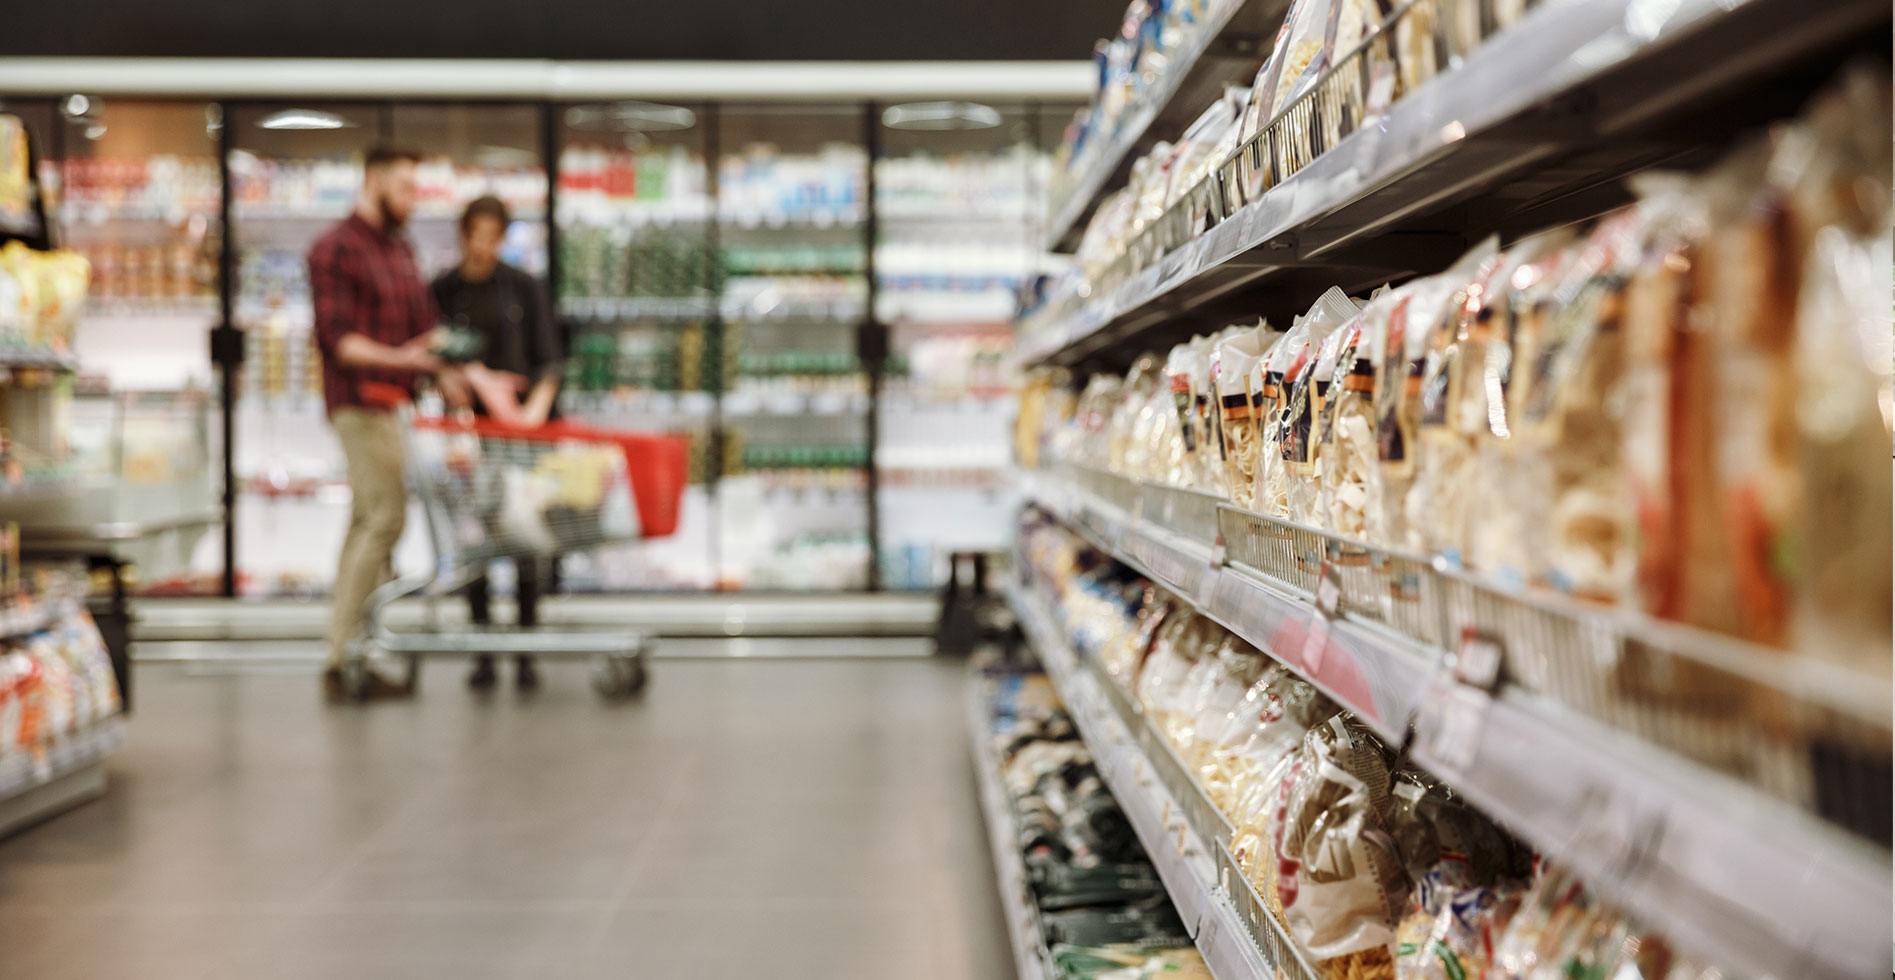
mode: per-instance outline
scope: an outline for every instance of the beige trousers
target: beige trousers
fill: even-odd
[[[342,662],[349,644],[362,631],[365,602],[372,591],[392,578],[394,550],[406,524],[407,498],[404,475],[404,453],[399,424],[394,414],[344,407],[334,411],[330,420],[343,449],[352,496],[350,521],[340,555],[334,589],[334,604],[328,642],[328,664],[334,667]]]

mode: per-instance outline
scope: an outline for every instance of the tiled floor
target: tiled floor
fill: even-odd
[[[547,689],[525,700],[508,691],[480,701],[461,689],[458,665],[432,666],[417,703],[337,710],[320,707],[312,673],[245,673],[165,664],[141,666],[130,744],[113,759],[107,798],[0,843],[0,978],[23,980],[394,978],[717,978],[995,980],[1011,972],[960,722],[960,665],[928,659],[659,661],[647,699],[613,707],[592,696],[580,667],[549,668]]]

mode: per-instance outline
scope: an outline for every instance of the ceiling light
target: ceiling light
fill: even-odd
[[[107,131],[107,126],[95,122],[90,122],[84,130],[84,135],[87,140],[95,141],[101,138]]]
[[[259,127],[268,130],[332,130],[353,127],[353,123],[336,114],[317,110],[303,109],[285,109],[269,114],[258,123]]]
[[[888,107],[883,113],[883,124],[891,128],[910,130],[939,131],[987,129],[999,126],[1002,121],[1000,113],[992,107],[978,103],[942,101],[909,103]]]
[[[85,116],[91,108],[90,98],[82,94],[72,94],[64,101],[63,110],[68,117],[73,118]]]
[[[634,101],[607,104],[575,106],[567,110],[566,121],[569,128],[587,132],[604,132],[608,133],[682,130],[694,127],[696,118],[692,110],[682,107]]]

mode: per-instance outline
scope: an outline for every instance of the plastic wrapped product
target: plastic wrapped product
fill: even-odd
[[[1289,494],[1290,520],[1320,528],[1327,524],[1327,515],[1322,503],[1322,488],[1326,464],[1324,452],[1333,428],[1329,412],[1330,398],[1341,393],[1341,382],[1346,381],[1360,335],[1361,314],[1359,313],[1325,338],[1308,381],[1309,423],[1300,452],[1306,461],[1290,467]],[[1344,365],[1339,375],[1337,365]]]
[[[1358,313],[1360,308],[1339,289],[1332,287],[1314,304],[1300,323],[1301,337],[1293,330],[1273,362],[1273,368],[1280,364],[1283,373],[1275,429],[1265,428],[1264,451],[1272,457],[1272,463],[1262,470],[1266,482],[1258,500],[1261,512],[1284,519],[1291,517],[1290,486],[1293,481],[1310,479],[1314,470],[1309,451],[1315,427],[1317,367],[1328,338]]]
[[[1160,383],[1161,363],[1155,354],[1146,353],[1136,359],[1119,389],[1120,395],[1108,424],[1106,467],[1113,472],[1128,475],[1143,465],[1143,457],[1149,454],[1150,446],[1138,443],[1136,430],[1140,412]]]
[[[1533,577],[1556,588],[1604,601],[1616,601],[1630,590],[1634,566],[1632,514],[1623,468],[1623,385],[1626,373],[1621,323],[1628,272],[1636,266],[1643,219],[1640,209],[1628,209],[1608,217],[1594,228],[1563,270],[1548,317],[1528,322],[1516,341],[1519,365],[1513,385],[1521,389],[1520,409],[1513,423],[1524,487],[1533,494],[1517,503],[1529,513],[1524,525],[1533,537],[1529,553],[1539,556]]]
[[[1276,887],[1290,931],[1311,959],[1321,961],[1378,950],[1386,957],[1407,902],[1408,882],[1402,861],[1388,832],[1389,774],[1383,747],[1367,730],[1338,716],[1309,732],[1303,745],[1307,760],[1287,798],[1283,821],[1276,834],[1279,867]]]
[[[1391,316],[1409,301],[1409,289],[1388,290],[1371,300],[1357,323],[1355,343],[1346,355],[1339,353],[1320,425],[1320,521],[1313,522],[1337,534],[1363,541],[1369,535],[1369,512],[1377,457],[1375,389]]]
[[[1395,27],[1399,88],[1399,97],[1406,97],[1434,77],[1442,65],[1437,43],[1440,17],[1439,8],[1442,0],[1413,0]]]
[[[1469,477],[1468,565],[1514,587],[1524,585],[1535,562],[1527,546],[1533,537],[1525,522],[1526,510],[1516,503],[1533,490],[1522,471],[1512,430],[1513,392],[1518,336],[1538,329],[1533,323],[1549,314],[1549,302],[1562,266],[1576,248],[1571,233],[1557,230],[1528,240],[1515,249],[1519,261],[1495,282],[1497,289],[1482,318],[1474,324],[1468,344],[1469,380],[1456,400],[1455,414],[1474,434],[1476,459]]]
[[[1183,687],[1187,676],[1201,653],[1203,645],[1195,641],[1195,636],[1216,627],[1189,609],[1181,607],[1167,618],[1158,630],[1151,649],[1140,672],[1134,694],[1142,706],[1156,718],[1160,718],[1174,706],[1177,691]]]
[[[1227,745],[1235,711],[1271,663],[1251,645],[1233,634],[1225,633],[1220,640],[1212,658],[1214,669],[1201,679],[1201,686],[1194,691],[1191,718],[1177,727],[1173,740],[1187,766],[1200,772],[1218,747]]]
[[[1384,360],[1376,383],[1378,459],[1369,522],[1369,540],[1386,547],[1419,551],[1426,547],[1408,519],[1407,504],[1416,475],[1417,461],[1425,449],[1419,441],[1424,377],[1428,363],[1429,340],[1446,313],[1456,291],[1475,279],[1497,257],[1497,241],[1491,238],[1472,249],[1443,274],[1416,281],[1407,288],[1407,302],[1399,302],[1391,312],[1384,347]]]
[[[1280,435],[1287,401],[1286,371],[1308,344],[1309,331],[1305,317],[1297,317],[1287,332],[1275,343],[1262,362],[1259,403],[1260,421],[1259,426],[1261,459],[1257,472],[1257,488],[1254,495],[1255,511],[1275,515],[1275,504],[1280,498],[1283,512],[1287,513],[1287,490],[1285,469],[1282,458]]]
[[[1494,255],[1458,284],[1427,332],[1418,413],[1418,452],[1414,480],[1405,503],[1406,518],[1416,550],[1437,554],[1458,566],[1464,562],[1466,547],[1466,520],[1468,511],[1466,475],[1474,456],[1472,433],[1461,430],[1453,411],[1455,395],[1465,386],[1468,369],[1463,350],[1471,324],[1482,314],[1494,276],[1506,265],[1504,255]]]
[[[1424,471],[1445,461],[1429,461],[1429,452],[1443,441],[1437,431],[1446,424],[1446,386],[1453,367],[1453,331],[1471,285],[1484,280],[1499,257],[1499,247],[1492,238],[1469,251],[1445,273],[1418,283],[1413,298],[1391,315],[1376,412],[1380,465],[1377,469],[1380,530],[1373,526],[1369,537],[1383,545],[1419,553],[1427,550],[1433,525],[1433,484],[1420,479]],[[1386,380],[1400,376],[1400,385]]]
[[[1213,351],[1213,385],[1220,411],[1221,455],[1225,491],[1235,506],[1254,510],[1257,469],[1260,462],[1260,433],[1257,416],[1259,396],[1255,381],[1258,365],[1277,335],[1260,323],[1255,329],[1239,333],[1220,342]]]
[[[1205,414],[1201,414],[1199,383],[1205,372],[1205,338],[1199,337],[1173,348],[1166,364],[1166,374],[1182,448],[1173,465],[1162,477],[1162,481],[1177,486],[1195,486],[1201,470],[1200,455],[1209,434],[1204,428]],[[1208,405],[1208,394],[1204,398]]]
[[[1305,680],[1286,669],[1265,672],[1234,707],[1224,731],[1224,744],[1214,751],[1208,766],[1216,768],[1217,776],[1204,779],[1207,786],[1217,783],[1229,787],[1228,799],[1214,799],[1235,825],[1262,836],[1267,829],[1266,819],[1277,788],[1267,779],[1270,772],[1293,750],[1301,746],[1307,731],[1339,713],[1338,706]]]

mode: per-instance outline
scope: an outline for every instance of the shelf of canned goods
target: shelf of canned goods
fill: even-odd
[[[1750,965],[1759,975],[1853,977],[1877,974],[1887,966],[1882,930],[1891,917],[1889,858],[1866,791],[1886,781],[1890,726],[1887,688],[1830,665],[1788,664],[1772,652],[1702,631],[1534,592],[1508,591],[1448,566],[1229,506],[1214,496],[1072,465],[1022,473],[1023,495],[1035,506],[1306,678],[1506,826],[1663,929],[1679,945]]]

